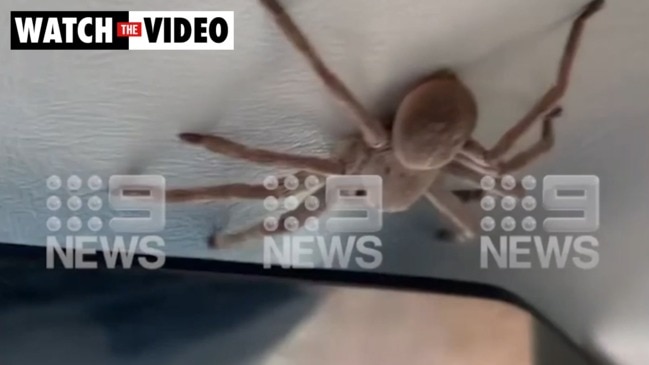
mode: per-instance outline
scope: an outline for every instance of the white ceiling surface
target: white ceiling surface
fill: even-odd
[[[260,181],[271,170],[221,157],[177,142],[175,135],[182,131],[202,131],[218,133],[252,145],[302,153],[324,153],[336,136],[354,130],[353,125],[327,94],[298,55],[288,45],[255,1],[115,1],[111,2],[66,0],[57,2],[7,0],[0,4],[2,26],[8,29],[9,10],[235,10],[235,51],[208,52],[84,51],[9,51],[9,36],[1,38],[0,65],[0,188],[1,241],[44,245],[47,220],[45,179],[52,174],[88,176],[135,172],[166,175],[170,187]],[[491,0],[440,0],[416,3],[393,0],[332,0],[325,3],[318,1],[286,1],[286,7],[303,27],[329,64],[370,109],[385,113],[395,106],[403,87],[417,77],[446,65],[456,68],[475,93],[480,107],[478,138],[489,144],[522,115],[551,83],[573,14],[586,3],[582,0]],[[566,113],[557,123],[557,145],[552,154],[534,166],[534,173],[598,174],[602,182],[601,267],[572,281],[560,275],[528,295],[529,300],[556,302],[550,317],[557,322],[580,318],[569,330],[574,337],[591,330],[588,319],[613,318],[637,322],[647,310],[625,312],[623,300],[618,307],[608,305],[624,297],[637,303],[649,298],[646,265],[648,255],[646,223],[649,219],[649,145],[645,142],[649,134],[649,66],[648,35],[649,2],[641,0],[609,0],[608,7],[588,24],[568,94],[563,103]],[[204,249],[205,238],[216,226],[233,229],[263,215],[259,205],[218,204],[206,206],[181,206],[170,208],[165,238],[170,255],[252,258],[250,251],[214,253]],[[556,298],[572,294],[583,300],[579,313],[556,305],[576,298]],[[523,272],[512,274],[511,290],[528,287]],[[462,277],[461,267],[439,275]],[[414,267],[409,271],[429,272],[427,267]]]

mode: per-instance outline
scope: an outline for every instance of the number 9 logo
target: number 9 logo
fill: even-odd
[[[131,211],[149,212],[148,217],[116,217],[111,219],[109,225],[115,231],[121,233],[151,233],[158,232],[163,230],[166,222],[165,203],[166,192],[165,185],[165,177],[157,175],[144,175],[140,176],[134,175],[115,175],[110,177],[108,186],[109,194],[109,203],[112,209],[118,211]],[[137,192],[137,194],[124,195],[125,191]]]
[[[577,211],[583,213],[578,217],[558,217],[546,218],[543,223],[544,228],[547,232],[556,233],[590,233],[598,230],[600,223],[600,195],[599,186],[600,182],[598,176],[584,175],[553,175],[544,177],[543,186],[543,204],[545,209],[549,211]],[[581,192],[584,194],[578,195],[573,195],[567,196],[558,194],[563,191]]]
[[[366,233],[379,231],[382,227],[382,177],[373,175],[352,175],[350,176],[328,176],[326,183],[326,201],[327,207],[331,212],[364,213],[364,217],[333,217],[328,219],[327,224],[327,228],[330,232],[341,233]],[[362,192],[362,194],[355,194],[358,192]]]

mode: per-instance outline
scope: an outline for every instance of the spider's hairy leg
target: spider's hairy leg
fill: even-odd
[[[196,145],[200,145],[213,152],[221,154],[233,158],[243,159],[260,164],[271,165],[286,168],[293,168],[305,170],[327,175],[334,174],[341,174],[345,168],[339,161],[329,158],[325,158],[309,156],[304,156],[261,149],[253,148],[216,135],[208,135],[193,133],[183,133],[178,136],[184,142]]]
[[[260,0],[261,5],[273,16],[275,22],[296,50],[301,53],[318,77],[337,101],[346,109],[357,123],[366,144],[373,148],[381,148],[387,145],[389,141],[389,136],[382,123],[363,106],[344,83],[329,68],[324,62],[321,57],[291,17],[277,0]]]
[[[212,186],[170,189],[166,191],[166,201],[169,203],[194,202],[205,202],[228,199],[263,199],[270,196],[282,198],[302,191],[306,189],[299,189],[296,191],[291,191],[284,186],[287,178],[279,178],[276,189],[270,189],[262,184],[255,185],[238,183]],[[293,175],[300,181],[304,181],[308,176],[314,175],[304,171],[300,171]],[[316,176],[322,180],[322,176]]]
[[[505,161],[501,159],[489,163],[485,158],[485,148],[478,142],[474,140],[469,141],[455,159],[455,163],[486,175],[499,176],[519,170],[533,162],[546,153],[551,150],[554,145],[555,135],[553,123],[555,119],[561,116],[562,112],[562,107],[556,107],[542,118],[541,137],[536,143],[524,150],[517,153],[512,157]]]
[[[322,186],[310,196],[315,197],[321,203],[315,208],[308,209],[306,199],[302,201],[300,205],[295,210],[282,214],[277,221],[277,229],[270,231],[265,227],[264,223],[260,223],[238,232],[226,234],[215,234],[209,243],[211,248],[220,249],[225,249],[234,247],[246,241],[263,238],[265,236],[272,236],[290,232],[286,225],[286,221],[290,218],[296,218],[300,227],[303,226],[306,220],[311,217],[318,217],[326,211],[325,200],[325,195],[326,189]]]
[[[472,164],[466,160],[454,161],[444,167],[443,170],[444,174],[450,175],[458,178],[468,183],[477,188],[481,188],[481,181],[484,176],[492,176],[496,179],[496,184],[493,189],[487,193],[495,194],[503,197],[514,194],[513,195],[521,197],[525,195],[525,191],[521,186],[517,185],[512,191],[508,191],[502,188],[498,173],[494,177],[490,170],[485,170],[479,165]]]
[[[478,220],[473,215],[471,211],[460,198],[457,197],[453,192],[446,190],[442,183],[443,179],[437,179],[429,188],[425,195],[427,199],[431,202],[445,219],[451,223],[456,228],[457,238],[461,241],[474,239],[477,235],[478,225]]]
[[[262,185],[254,185],[238,183],[222,185],[171,189],[166,191],[166,201],[170,203],[191,202],[203,202],[227,199],[261,199],[274,194]]]
[[[492,149],[486,154],[487,160],[497,160],[501,158],[510,151],[518,139],[545,113],[557,103],[565,94],[569,85],[571,73],[586,22],[590,17],[603,8],[605,0],[592,0],[585,7],[581,13],[574,21],[560,62],[558,71],[554,85],[547,91],[526,115],[504,134]]]
[[[518,153],[507,161],[499,163],[498,167],[500,172],[504,174],[516,171],[525,167],[533,162],[546,153],[551,150],[554,145],[555,135],[553,125],[553,120],[561,114],[562,110],[559,106],[543,118],[543,121],[540,139],[527,149]]]

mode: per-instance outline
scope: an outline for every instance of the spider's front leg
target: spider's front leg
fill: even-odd
[[[383,148],[389,143],[388,133],[381,122],[366,109],[334,72],[332,72],[292,18],[277,0],[260,0],[261,5],[272,15],[275,22],[295,49],[302,54],[317,76],[337,101],[348,111],[359,128],[367,145],[373,148]]]
[[[277,188],[272,189],[262,184],[258,184],[254,185],[239,183],[211,186],[183,188],[170,189],[166,191],[166,202],[171,203],[194,202],[205,202],[229,199],[263,199],[269,196],[280,198],[291,195],[292,191],[285,187],[287,178],[280,178],[277,183]],[[305,171],[299,171],[294,176],[298,181],[302,181],[313,175]],[[319,175],[318,178],[323,178]]]
[[[311,193],[315,190],[319,189],[325,177],[321,175],[317,176],[305,171],[300,171],[290,177],[297,181],[288,183],[289,177],[282,178],[277,181],[277,186],[267,186],[263,184],[254,185],[238,183],[213,186],[184,188],[170,189],[166,191],[166,201],[170,203],[193,202],[206,202],[230,199],[235,199],[239,200],[246,199],[260,200],[270,197],[274,197],[278,199],[287,198],[291,196]],[[237,235],[229,235],[223,236],[222,245],[217,245],[216,242],[219,241],[219,236],[215,235],[211,237],[208,243],[208,247],[227,246],[246,238],[244,232]],[[318,179],[314,186],[309,186],[308,179],[316,176]],[[297,182],[297,186],[295,189],[286,187]],[[300,182],[304,182],[303,186]]]
[[[257,163],[287,168],[296,168],[302,170],[297,177],[299,181],[306,180],[308,176],[314,175],[322,181],[323,176],[341,174],[345,168],[343,163],[337,159],[306,156],[272,151],[250,147],[219,136],[193,133],[183,133],[178,136],[184,142],[201,146],[209,150],[229,157],[242,159]],[[166,192],[168,202],[210,201],[233,198],[242,199],[262,199],[269,196],[284,197],[297,192],[283,189],[282,187],[273,191],[262,185],[236,184],[218,186],[186,188],[182,189],[171,189]],[[260,229],[259,227],[231,235],[220,236],[214,235],[215,239],[210,241],[210,247],[219,242],[226,246],[253,236],[259,236]],[[312,190],[308,188],[301,191]],[[279,184],[284,185],[283,180]]]
[[[194,145],[199,145],[213,152],[221,154],[233,158],[241,159],[260,164],[269,165],[286,168],[293,168],[310,171],[319,174],[339,174],[344,170],[344,166],[340,161],[330,158],[325,158],[285,153],[250,147],[223,137],[215,135],[209,135],[194,133],[183,133],[178,136],[182,141]]]

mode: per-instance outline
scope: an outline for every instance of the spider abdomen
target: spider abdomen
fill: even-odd
[[[477,119],[477,105],[471,92],[452,71],[445,71],[434,75],[420,83],[409,92],[402,101],[397,111],[392,130],[392,142],[397,158],[402,165],[415,170],[426,170],[439,168],[451,161],[455,155],[469,139],[475,128]]]

